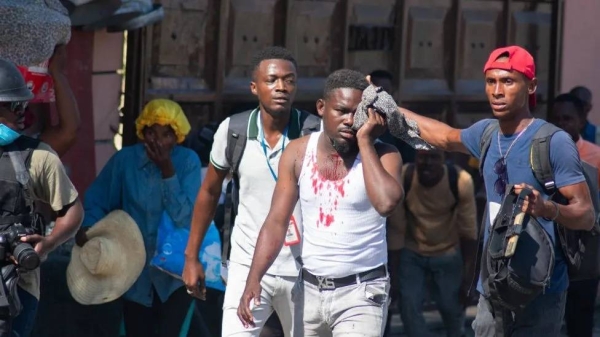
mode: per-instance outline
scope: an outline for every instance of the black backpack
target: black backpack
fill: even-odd
[[[214,135],[218,128],[219,124],[215,122],[210,122],[202,127],[201,129],[190,132],[181,145],[185,147],[189,148],[196,152],[201,162],[202,166],[207,166],[210,160],[210,153],[214,139]]]
[[[600,205],[598,193],[598,169],[582,160],[583,172],[590,192],[596,215],[596,219],[593,230],[589,231],[574,230],[568,229],[555,223],[555,230],[567,262],[570,280],[580,280],[596,278],[600,276],[600,228],[598,224],[598,214],[600,214]],[[551,196],[552,200],[562,204],[566,204],[565,198],[561,195],[556,187],[553,172],[550,161],[550,141],[552,136],[561,129],[549,123],[544,123],[536,133],[532,141],[530,152],[530,165],[536,179],[544,188],[544,193]],[[494,132],[499,129],[498,121],[494,120],[484,130],[480,145],[481,152],[480,161],[480,173],[482,174],[484,161]]]
[[[226,153],[226,157],[229,164],[232,179],[230,183],[227,187],[225,202],[225,214],[223,226],[222,255],[222,262],[225,263],[229,259],[231,231],[234,225],[235,218],[238,212],[239,198],[239,179],[238,170],[248,138],[248,127],[250,118],[253,112],[259,113],[258,109],[243,112],[230,116]],[[291,123],[288,133],[288,139],[294,139],[298,138],[321,130],[321,119],[309,112],[293,109],[291,118],[298,118],[299,123]],[[300,124],[300,129],[295,127]]]
[[[446,163],[445,165],[447,169],[448,175],[449,186],[452,193],[454,197],[455,202],[453,208],[457,206],[459,200],[458,183],[458,173],[457,169],[455,165],[451,163]],[[403,182],[404,194],[406,196],[410,190],[414,174],[415,168],[415,164],[410,162],[407,166]]]
[[[497,309],[506,309],[516,313],[522,310],[539,295],[540,295],[549,284],[554,269],[555,259],[554,245],[549,235],[536,218],[530,217],[521,211],[523,201],[531,191],[527,189],[523,190],[519,195],[514,195],[514,185],[508,185],[499,211],[491,227],[490,235],[485,247],[482,263],[482,283],[484,294],[491,303],[494,315],[498,315]]]

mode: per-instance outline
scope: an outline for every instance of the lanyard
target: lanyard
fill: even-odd
[[[266,160],[268,166],[271,174],[276,182],[278,178],[273,169],[269,161],[269,156],[268,158],[265,140],[264,126],[262,125],[262,119],[261,121],[261,126],[263,126],[261,129],[262,133],[262,138],[261,143]],[[285,129],[283,134],[282,135],[283,139],[282,140],[281,152],[283,153],[283,151],[285,147],[285,138],[286,140],[288,134],[289,124],[287,125]],[[291,118],[290,121],[291,123]]]

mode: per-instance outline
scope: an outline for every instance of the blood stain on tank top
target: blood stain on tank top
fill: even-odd
[[[343,198],[345,194],[344,188],[345,182],[345,180],[339,180],[341,181],[336,181],[335,184],[336,185],[335,187],[336,189]],[[337,199],[336,200],[337,202]]]
[[[314,153],[309,159],[311,185],[315,195],[321,197],[317,226],[323,225],[327,227],[331,226],[335,221],[335,217],[334,213],[338,208],[340,197],[345,197],[345,184],[349,183],[349,179],[342,176],[346,174],[343,161],[340,161],[339,155],[333,155],[330,160],[331,162],[326,164],[325,169],[320,171],[317,162],[317,157]]]
[[[330,213],[327,214],[324,212],[322,207],[320,207],[319,210],[319,220],[317,224],[318,227],[320,225],[318,224],[322,224],[326,227],[329,227],[334,221],[334,215]]]
[[[328,214],[327,216],[326,214],[325,221],[325,226],[328,227],[334,222],[334,216],[332,214]]]

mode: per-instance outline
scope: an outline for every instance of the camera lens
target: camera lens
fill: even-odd
[[[37,268],[40,264],[40,259],[38,255],[29,243],[18,243],[13,250],[13,254],[17,261],[18,265],[28,270],[33,270]]]

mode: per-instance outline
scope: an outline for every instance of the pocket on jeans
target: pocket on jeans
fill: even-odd
[[[389,297],[389,289],[390,287],[388,279],[377,279],[379,280],[369,281],[364,283],[364,296],[367,301],[373,304],[378,306],[382,306],[389,305],[390,298]]]

